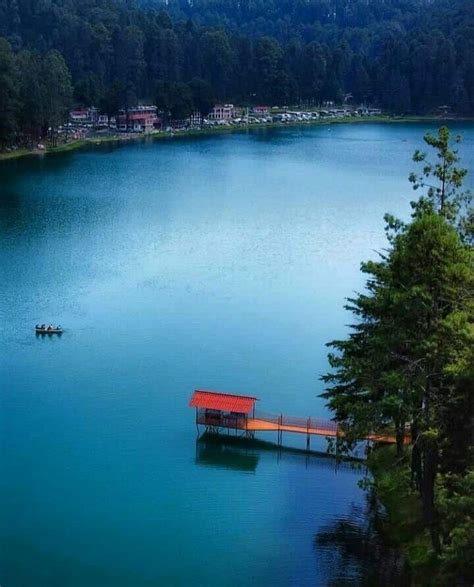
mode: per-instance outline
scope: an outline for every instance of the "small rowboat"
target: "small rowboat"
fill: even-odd
[[[35,330],[36,334],[62,334],[63,330],[62,328],[43,328],[35,327]]]

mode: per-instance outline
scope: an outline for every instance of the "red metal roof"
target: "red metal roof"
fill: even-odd
[[[213,409],[214,410],[227,411],[243,413],[249,413],[253,408],[257,398],[253,397],[209,391],[199,390],[195,390],[189,404],[190,407]]]

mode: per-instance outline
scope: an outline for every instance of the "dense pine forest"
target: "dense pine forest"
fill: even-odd
[[[108,115],[139,101],[152,102],[179,115],[210,101],[275,105],[317,104],[329,100],[340,103],[344,97],[355,103],[365,102],[397,114],[439,112],[440,106],[448,106],[453,113],[468,115],[474,113],[474,17],[471,0],[307,0],[264,1],[208,0],[162,2],[155,0],[0,0],[0,141],[5,144],[17,135],[40,136],[42,129],[58,124],[71,105],[95,105]]]

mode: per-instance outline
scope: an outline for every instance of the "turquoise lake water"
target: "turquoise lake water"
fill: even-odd
[[[343,311],[344,298],[363,286],[358,264],[385,248],[383,213],[409,216],[411,156],[430,124],[366,124],[264,131],[200,139],[151,142],[7,162],[0,165],[1,368],[0,421],[0,584],[4,587],[83,587],[179,585],[233,586],[238,585],[339,585],[359,582],[361,570],[334,547],[319,545],[317,535],[342,520],[351,520],[366,501],[357,484],[364,472],[336,466],[331,459],[250,447],[197,444],[193,411],[186,406],[194,388],[214,389],[258,396],[261,410],[298,416],[328,417],[319,377],[327,368],[325,342],[344,334],[351,317]],[[458,125],[465,141],[460,149],[465,165],[474,170],[474,125]],[[67,329],[61,338],[36,338],[32,327],[39,322],[59,322]],[[283,440],[303,449],[305,438]],[[323,439],[312,445],[324,451]]]

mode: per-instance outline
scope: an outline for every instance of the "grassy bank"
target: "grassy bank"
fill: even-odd
[[[11,152],[0,153],[0,161],[20,158],[27,156],[35,156],[56,153],[68,152],[90,146],[105,144],[120,144],[128,142],[140,142],[152,140],[175,140],[181,138],[192,138],[216,135],[242,133],[257,129],[267,129],[310,126],[326,126],[342,124],[362,124],[385,123],[393,124],[400,123],[438,122],[442,124],[449,123],[449,120],[436,118],[415,116],[405,117],[376,116],[369,118],[352,118],[328,119],[300,122],[255,124],[234,126],[219,126],[176,131],[172,133],[164,132],[159,132],[146,135],[127,135],[97,136],[73,141],[53,147],[48,147],[42,150],[19,149]]]
[[[382,529],[387,541],[400,549],[410,568],[414,585],[425,586],[438,584],[436,578],[438,567],[431,545],[430,536],[422,521],[422,510],[421,501],[418,494],[411,489],[408,456],[401,461],[397,459],[395,446],[376,449],[370,456],[368,462],[369,468],[373,476],[374,488],[378,499],[385,509],[387,516]]]

